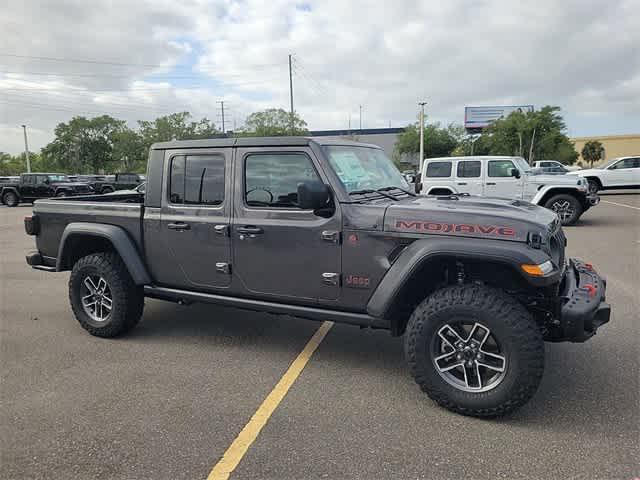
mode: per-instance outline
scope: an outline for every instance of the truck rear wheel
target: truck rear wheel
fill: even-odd
[[[543,205],[557,214],[562,225],[572,225],[577,222],[583,212],[582,206],[579,200],[572,195],[566,194],[559,194],[552,197]]]
[[[14,193],[14,192],[10,191],[4,194],[2,198],[3,203],[10,207],[14,207],[18,206],[19,202],[18,196]]]
[[[72,308],[76,318],[83,328],[93,335],[100,337],[113,337],[127,332],[136,326],[142,315],[144,304],[144,296],[142,287],[135,285],[125,265],[119,255],[112,252],[91,254],[80,259],[74,265],[69,282],[69,295]]]
[[[419,304],[410,318],[405,335],[405,352],[410,370],[416,382],[427,395],[440,405],[457,413],[479,417],[493,417],[508,413],[522,406],[534,395],[542,378],[544,367],[544,344],[541,332],[535,321],[522,305],[502,291],[481,285],[469,284],[448,287],[438,290]]]

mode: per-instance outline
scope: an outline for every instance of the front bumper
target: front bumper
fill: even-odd
[[[560,322],[561,338],[556,339],[562,341],[583,342],[593,336],[599,327],[609,322],[611,307],[605,302],[606,294],[606,280],[599,275],[590,264],[571,258],[564,277],[564,287],[561,293]]]

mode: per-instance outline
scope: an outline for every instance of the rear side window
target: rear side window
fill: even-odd
[[[511,177],[511,170],[515,168],[515,166],[512,161],[508,160],[493,160],[488,162],[488,177]]]
[[[426,173],[426,177],[434,177],[438,178],[449,177],[451,176],[451,168],[452,170],[451,162],[430,162],[427,166]]]
[[[172,159],[170,178],[170,202],[176,204],[201,205],[217,206],[224,202],[224,157],[217,155],[195,155],[191,156],[177,156]]]
[[[245,165],[245,201],[248,206],[257,207],[282,208],[297,208],[297,187],[299,183],[312,180],[320,180],[314,168],[311,159],[304,153],[275,153],[273,154],[254,154],[246,156]]]
[[[460,178],[476,178],[480,177],[481,171],[481,161],[459,161],[457,167],[457,176]]]

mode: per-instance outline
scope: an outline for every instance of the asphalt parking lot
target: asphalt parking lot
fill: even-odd
[[[589,260],[608,280],[608,300],[613,309],[612,321],[586,344],[547,344],[545,377],[535,398],[517,413],[498,420],[481,420],[459,416],[439,408],[422,393],[410,377],[403,358],[401,341],[385,332],[334,325],[230,477],[234,479],[369,478],[488,478],[604,478],[630,479],[640,475],[640,288],[640,194],[602,194],[602,203],[585,214],[579,225],[566,228],[569,255]],[[97,339],[86,333],[73,319],[67,298],[68,273],[50,274],[29,269],[23,255],[33,248],[33,240],[23,233],[22,218],[32,210],[30,204],[15,208],[0,207],[0,450],[0,477],[4,479],[205,479],[320,325],[314,322],[202,305],[182,306],[148,299],[142,323],[127,337],[114,340]]]

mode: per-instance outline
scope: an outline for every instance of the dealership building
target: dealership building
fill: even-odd
[[[598,141],[603,145],[605,153],[605,158],[603,163],[613,158],[628,156],[640,156],[640,134],[629,134],[627,135],[608,135],[602,136],[574,137],[570,139],[574,143],[576,151],[580,154],[578,161],[584,164],[586,163],[582,157],[581,152],[586,142],[591,141]]]

